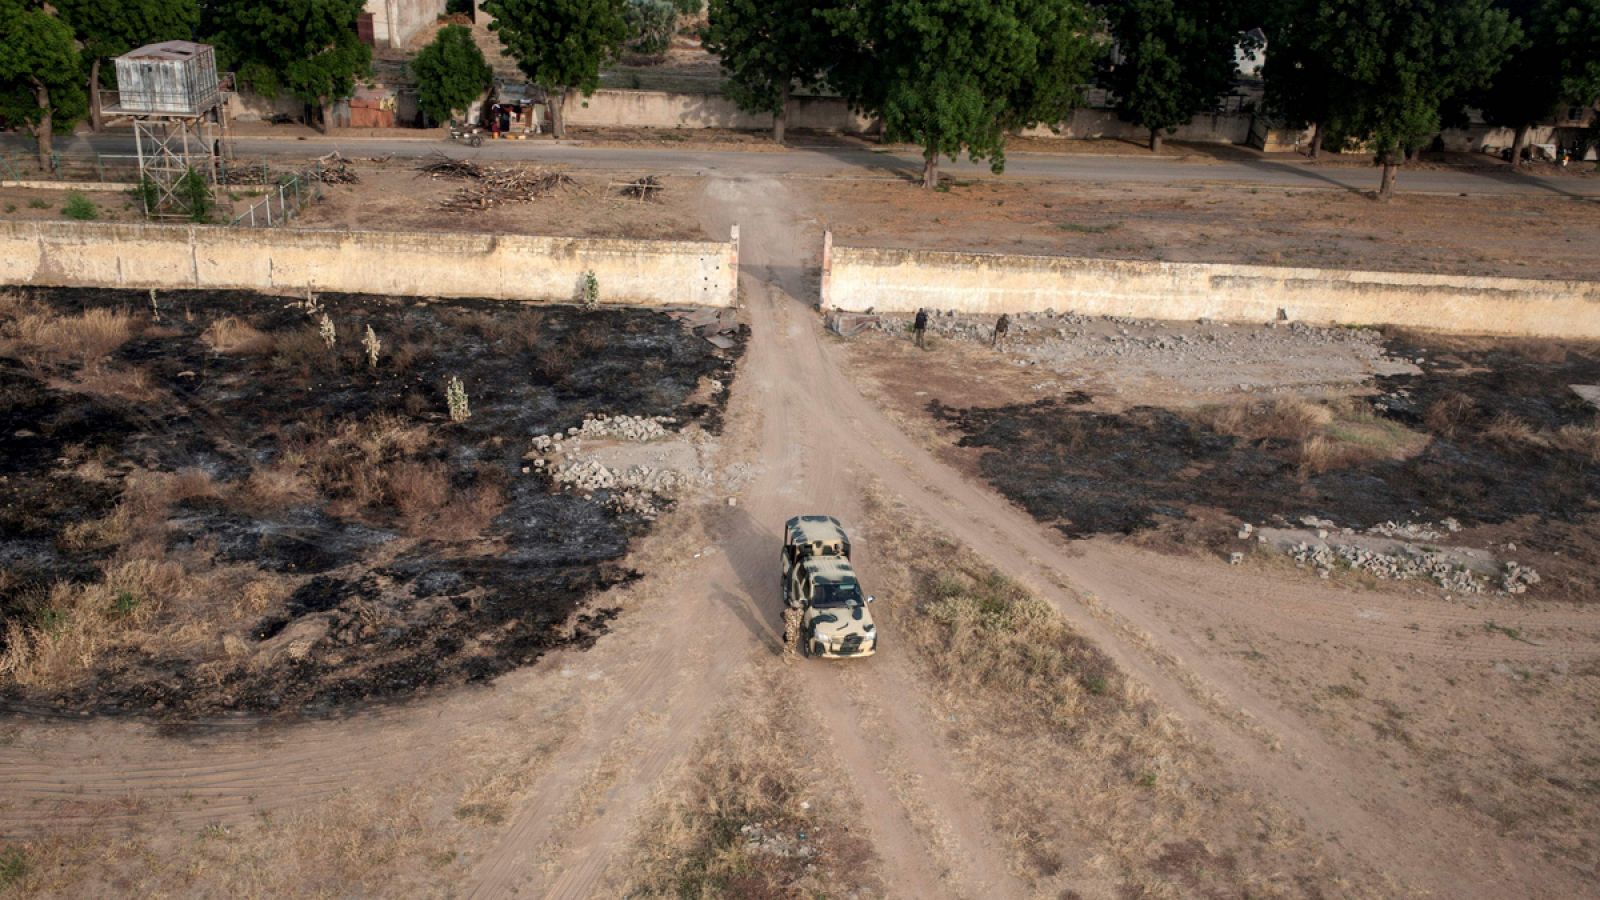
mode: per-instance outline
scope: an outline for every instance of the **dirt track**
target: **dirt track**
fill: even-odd
[[[11,722],[0,745],[0,834],[19,836],[72,827],[166,829],[181,837],[211,823],[245,822],[263,811],[289,812],[324,797],[414,790],[438,808],[476,771],[474,754],[503,750],[516,758],[515,801],[502,826],[452,830],[460,866],[445,873],[471,896],[609,896],[627,839],[653,797],[679,771],[733,678],[756,657],[777,652],[776,524],[792,514],[826,509],[853,525],[863,518],[860,487],[868,478],[1047,599],[1221,756],[1233,780],[1284,805],[1302,819],[1356,894],[1469,897],[1574,896],[1595,890],[1592,881],[1522,854],[1520,846],[1427,799],[1402,775],[1324,737],[1300,712],[1266,694],[1239,666],[1201,651],[1181,626],[1188,615],[1219,614],[1317,640],[1415,660],[1491,651],[1444,635],[1459,610],[1165,557],[1098,541],[1070,546],[989,490],[966,480],[897,428],[843,373],[841,348],[826,341],[809,310],[817,226],[795,222],[790,188],[772,180],[717,180],[707,187],[706,231],[718,234],[737,219],[745,236],[741,278],[754,334],[728,411],[727,462],[747,458],[757,465],[753,481],[706,525],[706,556],[673,562],[624,592],[618,632],[587,653],[565,653],[476,689],[348,720],[174,741],[132,722]],[[906,662],[891,643],[867,666],[795,665],[791,680],[813,700],[841,782],[862,800],[866,828],[894,896],[1026,896],[976,800],[963,788]],[[1569,611],[1534,611],[1529,629],[1573,629],[1565,639],[1511,648],[1521,658],[1559,658],[1592,647],[1593,618]],[[873,535],[856,528],[865,583],[874,581]],[[685,544],[661,535],[641,553],[673,553]],[[97,887],[91,875],[56,892],[90,896]],[[422,880],[416,892],[456,893]]]

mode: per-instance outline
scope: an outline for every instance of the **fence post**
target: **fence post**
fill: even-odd
[[[266,223],[266,227],[270,228],[272,226],[271,203],[271,195],[269,191],[264,197],[263,202],[265,206]]]

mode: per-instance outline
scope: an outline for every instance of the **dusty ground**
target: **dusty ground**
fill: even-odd
[[[333,708],[449,683],[482,681],[565,643],[589,644],[615,611],[583,608],[589,596],[634,576],[615,562],[647,523],[639,506],[620,507],[618,489],[559,492],[528,461],[531,437],[579,426],[588,415],[673,417],[672,430],[716,431],[725,392],[702,396],[700,382],[729,377],[732,359],[664,313],[613,310],[589,312],[474,301],[404,304],[377,297],[329,295],[311,312],[301,301],[247,294],[172,293],[152,310],[148,296],[113,291],[37,290],[10,294],[0,324],[0,379],[7,424],[0,503],[6,537],[0,544],[0,611],[6,620],[0,688],[7,700],[35,707],[149,712],[178,717]],[[471,406],[470,419],[451,421],[446,386],[459,378]],[[380,341],[373,361],[362,344],[368,330]]]
[[[1003,353],[988,348],[985,323],[936,318],[933,350],[917,351],[897,326],[848,343],[857,375],[907,429],[957,467],[987,481],[1042,521],[1072,536],[1123,535],[1132,543],[1207,559],[1176,564],[1194,576],[1238,552],[1243,569],[1273,580],[1325,578],[1343,586],[1344,599],[1321,607],[1243,598],[1244,586],[1166,595],[1149,610],[1188,652],[1212,658],[1322,731],[1335,744],[1384,768],[1444,809],[1456,809],[1483,828],[1535,847],[1548,864],[1588,881],[1600,874],[1595,795],[1600,759],[1586,749],[1597,735],[1590,711],[1599,700],[1600,554],[1594,538],[1600,510],[1600,451],[1595,409],[1569,387],[1600,379],[1600,353],[1591,345],[1473,340],[1296,327],[1246,327],[1037,317],[1020,321]],[[1387,553],[1441,553],[1453,574],[1477,560],[1477,581],[1427,576],[1384,580],[1347,563],[1294,562],[1294,546],[1374,545]],[[1507,595],[1504,564],[1514,561],[1542,572],[1540,581]],[[1235,534],[1244,523],[1277,526]]]
[[[1600,250],[1600,205],[1560,197],[1476,198],[1406,195],[1384,205],[1354,193],[1192,185],[1179,187],[1149,185],[1102,187],[1080,184],[1007,182],[959,184],[945,193],[924,197],[896,182],[825,181],[816,186],[815,214],[840,243],[867,245],[1178,261],[1220,262],[1579,279],[1594,277],[1593,259]]]
[[[498,205],[482,210],[441,210],[438,206],[464,187],[460,180],[418,174],[416,161],[393,160],[385,162],[359,161],[354,167],[361,180],[357,185],[328,185],[322,200],[307,207],[295,225],[304,228],[367,228],[432,230],[643,239],[704,239],[696,212],[704,187],[701,179],[670,176],[662,178],[665,186],[654,199],[642,202],[619,195],[616,185],[651,173],[646,172],[603,174],[573,173],[575,183],[535,200]]]
[[[0,212],[5,219],[19,221],[64,220],[68,219],[63,210],[71,192],[60,190],[33,189],[0,187]],[[144,221],[145,217],[134,199],[128,193],[121,191],[88,191],[80,193],[96,206],[96,221]]]
[[[626,565],[644,574],[596,601],[621,611],[590,649],[559,648],[474,690],[439,691],[407,706],[275,729],[251,725],[176,740],[129,720],[74,722],[10,716],[0,726],[0,872],[25,895],[82,896],[129,893],[591,897],[731,884],[796,897],[816,872],[793,864],[803,821],[828,838],[821,866],[854,887],[906,897],[1581,896],[1596,891],[1592,788],[1596,625],[1587,609],[1524,595],[1441,601],[1436,591],[1374,590],[1338,571],[1326,581],[1254,549],[1235,567],[1216,553],[1158,553],[1122,539],[1069,540],[990,489],[928,402],[961,410],[1051,398],[1068,415],[1084,412],[1078,390],[1116,417],[1155,401],[1207,428],[1258,429],[1257,416],[1223,417],[1210,407],[1298,399],[1302,385],[1324,394],[1375,396],[1372,377],[1452,378],[1359,332],[1332,335],[1287,329],[1196,344],[1127,322],[1062,324],[1096,334],[1030,366],[998,365],[989,349],[948,337],[915,358],[886,335],[850,344],[823,334],[813,310],[820,216],[802,214],[811,184],[719,179],[705,183],[700,226],[712,234],[743,226],[741,281],[752,336],[729,402],[713,487],[636,542]],[[778,662],[777,522],[821,509],[844,519],[885,637],[880,654],[856,666]],[[1349,407],[1329,407],[1293,438],[1303,455],[1314,437],[1364,436],[1404,460],[1417,448]],[[1556,448],[1526,411],[1532,451]],[[1214,357],[1231,339],[1243,373]],[[1483,363],[1471,347],[1428,349]],[[1139,376],[1116,396],[1119,367]]]

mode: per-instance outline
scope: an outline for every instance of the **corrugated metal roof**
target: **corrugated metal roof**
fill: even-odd
[[[186,41],[175,40],[146,45],[124,54],[123,58],[132,59],[177,60],[187,60],[206,49],[207,45]]]

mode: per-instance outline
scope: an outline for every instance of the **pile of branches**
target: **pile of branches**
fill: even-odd
[[[419,173],[435,178],[481,179],[485,174],[485,168],[468,160],[451,158],[442,154],[436,154],[426,158],[418,168]]]
[[[221,184],[234,185],[256,185],[277,184],[277,178],[266,164],[235,161],[224,166],[219,180]]]
[[[439,204],[439,209],[464,211],[485,209],[509,203],[530,202],[562,188],[575,186],[578,182],[566,174],[547,170],[488,166],[441,156],[430,159],[419,166],[419,173],[435,178],[457,178],[470,182]]]
[[[360,178],[352,167],[350,162],[336,151],[320,159],[322,164],[314,176],[326,184],[355,184],[360,182]]]
[[[657,176],[650,175],[622,184],[618,190],[622,196],[643,201],[650,200],[658,200],[665,186]]]

